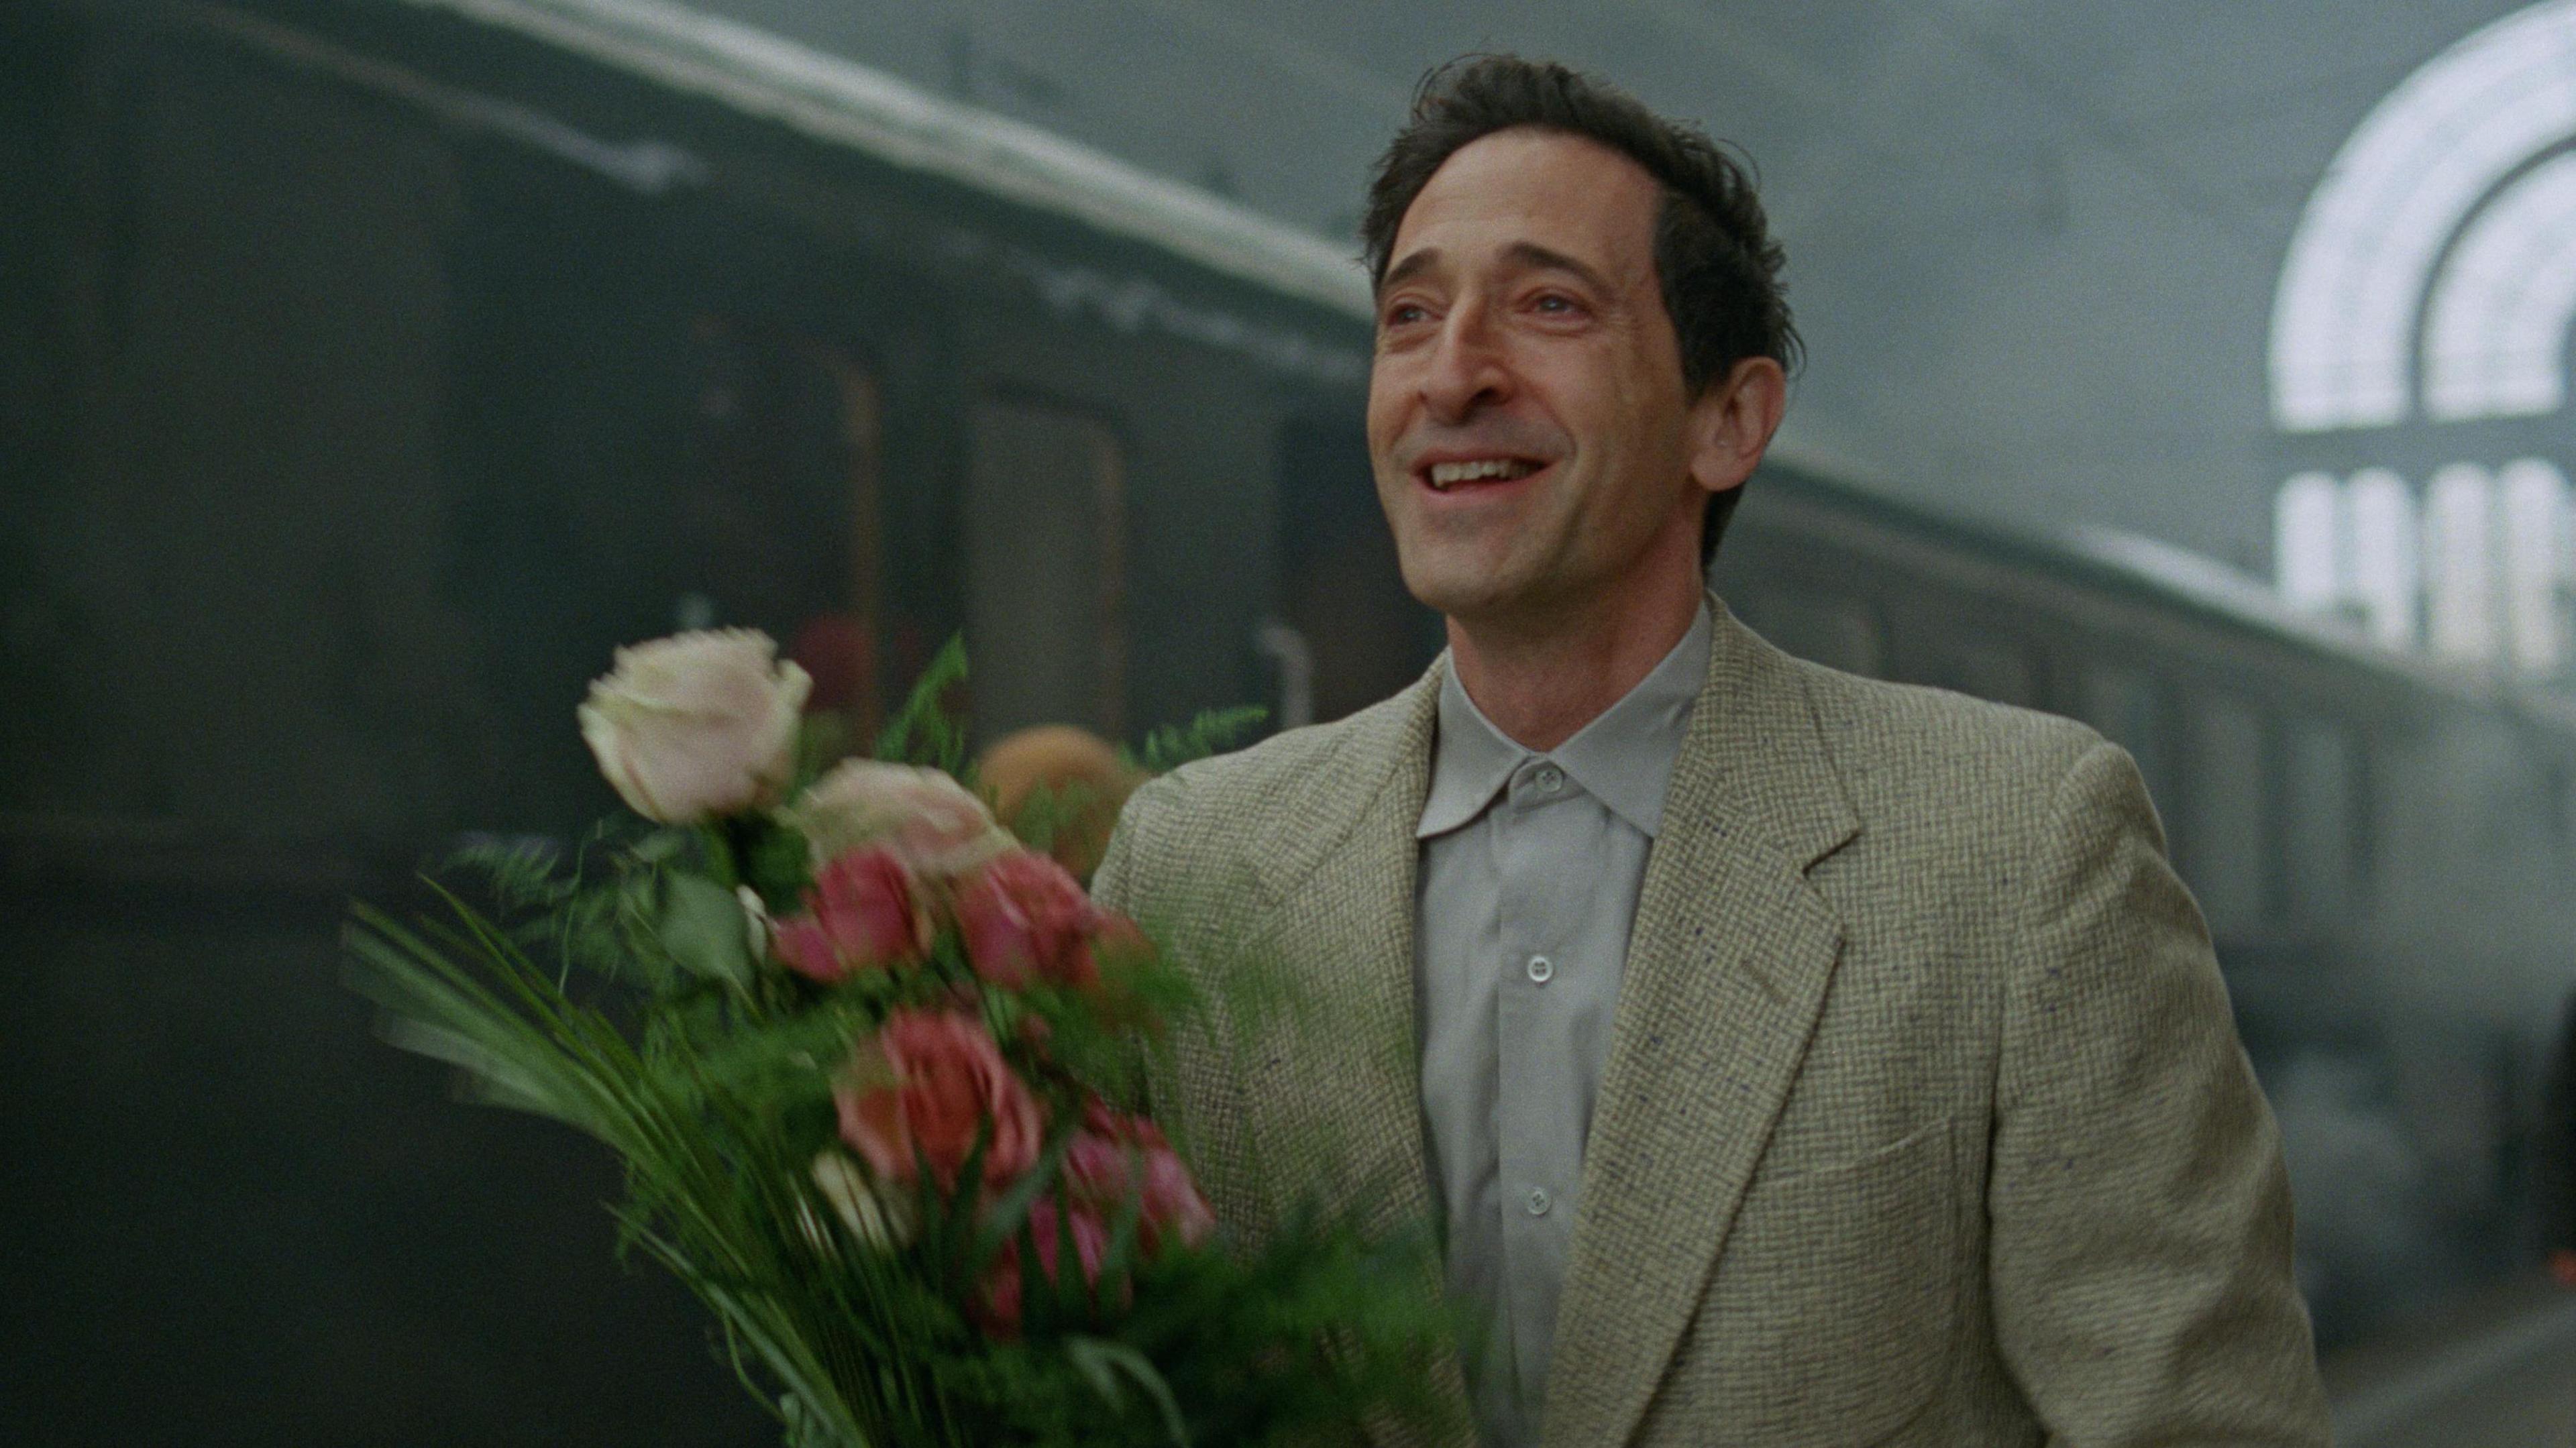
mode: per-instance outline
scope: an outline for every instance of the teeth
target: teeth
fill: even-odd
[[[1538,465],[1524,460],[1498,458],[1434,464],[1429,471],[1429,481],[1436,490],[1445,490],[1460,483],[1487,478],[1510,480],[1526,476],[1537,470]]]

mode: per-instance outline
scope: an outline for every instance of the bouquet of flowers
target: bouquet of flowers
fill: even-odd
[[[390,1040],[457,1066],[473,1098],[543,1114],[596,1137],[622,1158],[621,1242],[674,1272],[714,1313],[723,1357],[798,1445],[1249,1443],[1440,1411],[1418,1367],[1446,1330],[1415,1240],[1376,1239],[1312,1214],[1250,1243],[1224,1241],[1188,1165],[1142,1104],[1173,1028],[1203,1007],[1197,990],[1133,923],[1096,908],[1061,865],[1012,836],[959,778],[963,738],[938,703],[965,668],[952,644],[869,759],[799,762],[805,676],[757,633],[694,632],[624,650],[579,711],[584,738],[636,819],[605,824],[571,860],[491,848],[475,854],[491,909],[441,889],[445,913],[407,924],[362,907],[352,928],[353,983],[384,1006]],[[1188,747],[1167,735],[1147,767]]]

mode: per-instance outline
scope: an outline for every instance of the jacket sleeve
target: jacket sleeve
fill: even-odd
[[[1090,895],[1098,906],[1132,917],[1137,913],[1135,899],[1138,892],[1135,870],[1136,841],[1143,815],[1150,811],[1151,782],[1132,793],[1124,806],[1090,882]]]
[[[2135,765],[2123,750],[2097,741],[2062,778],[2026,874],[2022,943],[2005,990],[1989,1188],[1991,1286],[1999,1345],[2052,1443],[2087,1448],[2153,1444],[2327,1444],[2330,1432],[2305,1308],[2292,1275],[2292,1210],[2278,1132],[2237,1038],[2226,992],[2198,909],[2164,858],[2162,836]]]
[[[1195,970],[1204,942],[1194,937],[1219,925],[1202,897],[1208,881],[1187,876],[1218,874],[1218,861],[1174,861],[1169,839],[1182,784],[1169,774],[1143,784],[1127,801],[1090,886],[1094,903],[1137,920],[1210,995],[1173,1035],[1169,1052],[1149,1073],[1148,1099],[1142,1103],[1181,1148],[1222,1223],[1241,1241],[1257,1241],[1262,1228],[1253,1152],[1247,1139],[1248,1109],[1230,1046],[1230,1026],[1223,1014],[1224,996]]]

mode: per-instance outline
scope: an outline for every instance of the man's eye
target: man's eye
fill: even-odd
[[[1561,294],[1543,294],[1534,300],[1535,308],[1544,313],[1560,315],[1571,313],[1580,309],[1574,300]]]
[[[1389,308],[1385,316],[1385,323],[1391,326],[1407,324],[1421,320],[1427,313],[1419,304],[1403,303]]]

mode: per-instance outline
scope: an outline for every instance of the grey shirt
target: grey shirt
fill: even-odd
[[[1451,671],[1441,689],[1431,784],[1421,820],[1416,974],[1421,1028],[1421,1096],[1432,1179],[1445,1216],[1448,1287],[1481,1313],[1488,1336],[1467,1367],[1486,1441],[1498,1448],[1534,1444],[1582,1175],[1583,1156],[1648,853],[1658,831],[1672,767],[1707,673],[1713,625],[1705,602],[1686,636],[1632,691],[1551,753],[1533,754],[1493,727]]]

